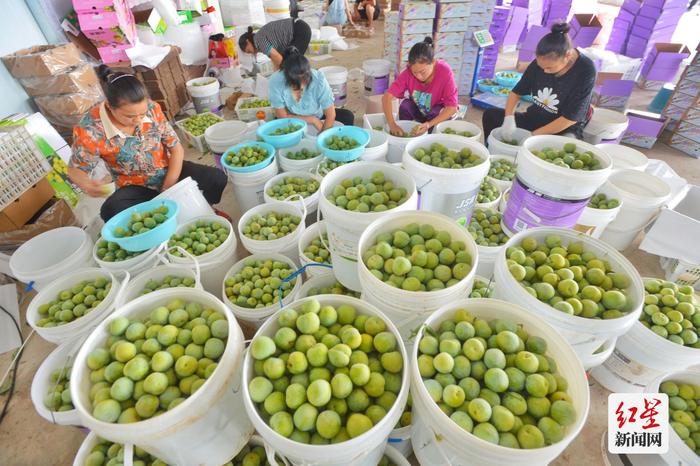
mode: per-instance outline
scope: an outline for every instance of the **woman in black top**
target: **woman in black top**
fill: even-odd
[[[532,131],[533,135],[552,134],[572,134],[580,140],[583,128],[588,122],[592,114],[591,98],[596,76],[594,63],[574,48],[568,35],[569,25],[565,23],[557,23],[552,26],[551,32],[544,36],[537,45],[536,58],[527,68],[518,84],[513,88],[508,97],[505,109],[489,109],[484,112],[482,122],[485,139],[496,127],[502,127],[502,136],[510,140],[516,127]],[[515,108],[523,95],[531,95],[534,103],[524,112],[515,113]]]
[[[296,47],[302,55],[305,54],[311,39],[311,29],[309,25],[301,19],[289,18],[268,22],[256,32],[249,26],[247,32],[242,35],[239,39],[239,47],[241,51],[254,55],[259,52],[268,56],[273,63],[276,70],[280,68],[284,51],[291,46]]]

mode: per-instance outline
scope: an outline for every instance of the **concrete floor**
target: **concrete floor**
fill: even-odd
[[[30,386],[35,372],[43,360],[55,346],[34,335],[27,346],[19,366],[16,389],[6,418],[0,426],[0,465],[17,466],[70,465],[86,433],[78,428],[53,425],[39,417],[34,410],[30,397]],[[601,464],[603,460],[600,444],[600,440],[607,424],[605,409],[608,392],[591,379],[591,407],[586,425],[578,437],[553,464],[558,465]],[[360,48],[344,52],[334,52],[332,59],[314,63],[315,67],[339,65],[349,68],[361,67],[363,59],[380,57],[383,44],[383,23],[379,22],[373,39],[352,39]],[[664,160],[678,173],[694,184],[700,184],[700,163],[693,159],[659,142],[652,150],[642,150],[648,157]],[[658,258],[638,250],[634,246],[624,253],[635,264],[642,276],[662,276]],[[365,114],[362,81],[350,81],[349,86],[349,97],[347,107],[355,112],[357,125],[361,125],[361,116]],[[229,184],[224,195],[224,201],[220,207],[237,221],[240,215]],[[644,109],[655,93],[646,91],[639,91],[634,95],[632,108]],[[190,160],[213,164],[211,156],[203,156],[189,149],[187,156]],[[481,111],[470,107],[466,119],[480,124]],[[13,355],[7,353],[0,356],[0,374],[4,373]],[[514,56],[504,56],[499,65],[504,69],[513,68]],[[32,297],[23,294],[22,315]],[[23,335],[29,335],[31,328],[24,322],[22,326]],[[240,247],[239,256],[247,253]],[[0,396],[0,404],[4,403],[5,396]]]

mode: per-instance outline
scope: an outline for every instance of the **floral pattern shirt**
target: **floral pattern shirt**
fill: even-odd
[[[72,154],[69,165],[89,173],[103,160],[117,186],[139,185],[157,190],[161,189],[169,164],[169,151],[179,144],[179,139],[163,113],[158,103],[149,101],[147,115],[138,127],[133,135],[127,135],[114,126],[107,114],[104,103],[99,104],[91,109],[73,130]]]

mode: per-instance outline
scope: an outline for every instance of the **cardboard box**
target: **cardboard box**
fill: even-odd
[[[696,158],[700,158],[700,145],[697,141],[687,138],[680,134],[676,133],[671,136],[669,141],[669,145],[679,150],[692,157]]]
[[[422,34],[431,35],[433,31],[433,19],[422,19],[420,20],[404,20],[399,23],[400,31],[401,34]]]
[[[0,212],[0,232],[6,232],[15,230],[25,225],[54,195],[54,191],[45,177],[42,180],[33,186]]]
[[[461,51],[464,40],[464,33],[458,32],[436,32],[434,36],[434,42],[436,47],[441,47],[455,45],[459,47],[461,57]]]
[[[134,44],[136,37],[136,25],[134,17],[130,10],[125,6],[117,6],[116,11],[112,12],[90,13],[79,14],[78,18],[81,30],[95,45],[98,49],[104,47],[111,45],[119,45]],[[119,4],[116,0],[114,4]]]
[[[129,63],[130,59],[126,53],[126,50],[132,48],[132,45],[128,44],[124,44],[122,45],[110,45],[103,47],[98,47],[97,49],[101,59],[105,64],[124,63]]]
[[[439,18],[448,18],[465,17],[469,17],[471,13],[471,5],[468,3],[441,3],[438,7],[438,12],[437,14]]]
[[[464,32],[469,29],[468,18],[438,18],[435,23],[435,30],[439,32]]]
[[[399,8],[400,18],[421,19],[431,19],[436,17],[436,3],[430,2],[408,1],[400,4]]]
[[[75,126],[80,120],[90,109],[104,98],[101,87],[97,85],[85,92],[70,94],[52,95],[37,97],[35,99],[36,104],[44,115],[51,123],[69,127]]]
[[[110,11],[114,11],[115,5],[114,7],[115,0],[73,0],[72,2],[74,10],[78,13],[91,13],[104,11],[106,12]]]
[[[642,66],[641,74],[646,80],[670,82],[674,79],[680,67],[682,61],[690,56],[690,51],[684,44],[670,43],[655,43],[650,54],[644,62]]]
[[[82,62],[78,49],[72,44],[63,44],[58,46],[46,45],[48,46],[37,46],[21,50],[9,55],[4,56],[2,59],[5,66],[13,77],[18,78],[29,78],[39,76],[50,76],[63,73]]]
[[[86,63],[74,67],[61,74],[50,76],[18,79],[29,96],[35,97],[53,94],[63,94],[78,93],[93,90],[94,86],[98,85],[99,81],[95,72],[91,66]]]
[[[687,113],[685,115],[684,121],[690,124],[700,127],[700,109],[697,105],[687,109]]]
[[[571,29],[570,36],[574,46],[583,48],[590,47],[593,43],[602,29],[602,23],[595,14],[575,14],[571,21]]]

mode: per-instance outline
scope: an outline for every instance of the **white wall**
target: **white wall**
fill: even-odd
[[[2,15],[0,19],[0,57],[21,49],[36,45],[46,44],[46,40],[26,5],[24,0],[4,0],[2,4]],[[13,113],[20,112],[34,112],[29,99],[19,83],[10,75],[4,65],[0,64],[0,94],[2,98],[0,102],[0,119]]]

